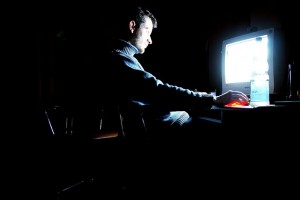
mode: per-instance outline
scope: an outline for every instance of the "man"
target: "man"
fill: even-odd
[[[122,23],[116,31],[118,33],[117,38],[111,45],[111,51],[109,57],[109,66],[103,69],[102,75],[106,78],[109,77],[115,82],[113,84],[103,83],[105,95],[110,103],[116,100],[120,106],[119,108],[122,116],[125,135],[130,135],[135,132],[134,137],[140,137],[140,128],[144,126],[148,129],[165,128],[163,129],[184,127],[192,121],[188,111],[192,108],[209,108],[213,105],[224,105],[235,100],[243,104],[248,104],[249,100],[246,95],[238,91],[229,91],[219,96],[215,96],[202,92],[198,92],[165,83],[146,71],[135,57],[135,54],[141,54],[145,53],[146,49],[152,42],[151,36],[153,29],[157,27],[157,21],[153,14],[148,10],[138,7],[132,13],[126,9],[128,16],[117,19]]]

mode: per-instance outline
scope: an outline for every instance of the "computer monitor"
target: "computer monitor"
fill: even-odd
[[[259,65],[263,62],[268,62],[269,86],[269,90],[270,94],[274,92],[274,64],[273,60],[274,54],[274,28],[270,28],[261,30],[242,35],[232,38],[224,40],[222,46],[222,93],[223,93],[229,90],[236,90],[241,91],[250,96],[250,82],[252,71],[258,67],[265,67],[265,65]]]

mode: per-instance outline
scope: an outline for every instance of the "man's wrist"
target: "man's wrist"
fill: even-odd
[[[213,104],[217,106],[220,106],[220,102],[218,100],[217,96],[213,96]]]

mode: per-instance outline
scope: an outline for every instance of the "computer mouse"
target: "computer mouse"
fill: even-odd
[[[225,105],[227,107],[231,107],[246,106],[250,104],[246,101],[241,102],[239,101],[234,100],[234,101],[231,102]]]

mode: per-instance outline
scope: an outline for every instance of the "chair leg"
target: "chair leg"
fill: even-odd
[[[64,199],[68,199],[68,196],[72,198],[73,198],[72,194],[72,192],[74,193],[73,195],[79,195],[77,194],[81,192],[77,192],[86,184],[90,184],[94,182],[94,179],[89,177],[90,178],[86,178],[72,184],[64,188],[57,191],[56,195],[57,195],[56,199],[59,200]]]

